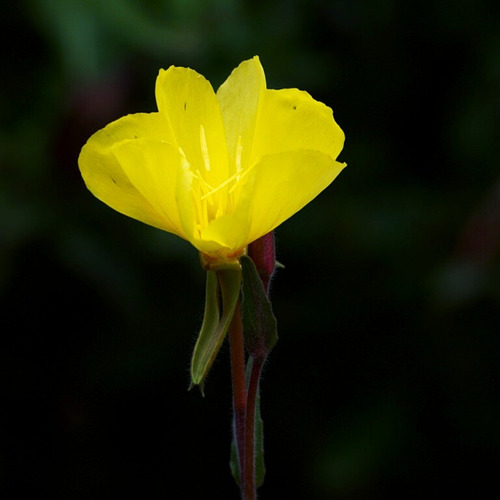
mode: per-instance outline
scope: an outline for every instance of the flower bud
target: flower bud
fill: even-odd
[[[269,291],[269,284],[275,269],[276,262],[275,261],[275,245],[274,232],[272,231],[253,242],[248,247],[248,255],[253,261],[263,284],[267,295]]]

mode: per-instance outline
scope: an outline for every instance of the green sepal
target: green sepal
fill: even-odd
[[[278,340],[276,319],[273,313],[271,303],[267,296],[261,279],[251,258],[247,256],[242,256],[240,260],[242,268],[243,278],[242,290],[243,294],[242,307],[245,345],[250,355],[263,362]]]
[[[237,268],[214,271],[207,271],[206,297],[205,304],[204,319],[193,353],[191,363],[191,388],[196,385],[200,385],[203,394],[203,382],[214,361],[229,328],[239,296],[241,285],[241,270]],[[218,290],[219,286],[222,300],[222,317],[219,310]]]
[[[204,395],[203,380],[199,378],[199,374],[202,367],[202,363],[205,362],[211,339],[218,326],[220,318],[217,274],[213,271],[207,271],[206,278],[205,304],[203,321],[193,353],[191,361],[191,383],[189,389],[190,391],[195,385],[199,385],[202,395]]]

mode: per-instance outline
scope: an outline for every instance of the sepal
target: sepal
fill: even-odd
[[[198,384],[203,394],[203,383],[215,359],[229,328],[240,293],[241,283],[241,269],[232,268],[215,271],[207,271],[206,297],[203,323],[193,353],[191,363],[191,382],[190,389]],[[218,293],[220,288],[222,303],[222,316],[220,313]]]

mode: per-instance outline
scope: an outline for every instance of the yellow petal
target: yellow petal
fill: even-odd
[[[190,226],[186,228],[181,218],[177,201],[177,193],[179,189],[189,194],[190,172],[185,160],[176,147],[163,141],[148,139],[133,140],[123,141],[115,146],[112,151],[124,172],[132,184],[162,218],[163,222],[162,228],[186,239],[190,237]],[[187,220],[193,220],[190,213]]]
[[[113,147],[123,141],[144,138],[168,139],[169,135],[168,125],[158,113],[144,114],[138,114],[128,115],[111,123],[91,137],[82,149],[78,161],[82,176],[89,190],[99,199],[117,211],[147,224],[169,231],[172,229],[163,217],[130,181],[119,162],[112,151]]]
[[[259,105],[266,90],[266,84],[264,72],[257,56],[249,60],[242,62],[231,74],[217,91],[217,98],[220,104],[225,130],[229,158],[232,163],[232,171],[241,169],[245,167],[251,154]]]
[[[252,168],[247,185],[242,189],[242,193],[237,210],[248,211],[248,217],[250,221],[250,227],[248,233],[247,244],[269,232],[296,213],[313,199],[330,184],[346,165],[335,161],[331,156],[317,151],[303,150],[297,150],[290,152],[282,153],[266,156],[256,165]]]
[[[222,257],[227,257],[232,254],[239,253],[250,243],[249,236],[250,223],[248,210],[243,208],[230,214],[224,215],[212,221],[201,233],[201,238],[206,242],[210,242],[211,246],[217,245],[219,247],[217,254]],[[208,245],[203,253],[210,253]]]
[[[227,151],[221,114],[219,105],[211,84],[201,75],[190,69],[171,66],[168,70],[160,70],[156,83],[156,98],[159,111],[168,120],[175,135],[177,146],[181,148],[194,172],[198,171],[205,181],[210,185],[215,187],[227,178]]]
[[[183,237],[212,260],[233,259],[240,255],[246,245],[275,228],[309,202],[331,182],[345,165],[335,161],[344,143],[344,134],[334,121],[332,110],[298,89],[267,90],[264,72],[257,56],[240,64],[215,94],[209,82],[193,70],[173,67],[160,72],[155,86],[159,113],[130,115],[114,122],[91,137],[82,150],[79,160],[80,169],[88,187],[97,197],[119,212]]]
[[[225,257],[246,247],[248,244],[271,231],[306,205],[331,183],[344,167],[345,165],[334,160],[326,154],[315,151],[300,150],[263,157],[261,162],[253,166],[241,189],[236,208],[233,213],[225,215],[213,221],[202,231],[200,240],[194,245],[204,253]]]
[[[313,99],[307,92],[294,89],[284,89],[282,90],[267,90],[263,99],[259,115],[254,142],[253,155],[255,159],[266,155],[301,149],[315,150],[326,154],[336,159],[344,144],[344,133],[334,120],[331,108]]]

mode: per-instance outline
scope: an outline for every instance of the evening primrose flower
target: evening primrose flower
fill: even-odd
[[[332,182],[346,164],[335,161],[343,147],[344,134],[335,121],[330,108],[314,99],[306,92],[295,89],[270,90],[266,88],[265,74],[257,56],[241,63],[215,93],[210,83],[192,69],[171,66],[168,70],[160,70],[156,83],[156,97],[158,112],[130,114],[115,121],[93,135],[82,149],[79,159],[79,167],[88,189],[99,199],[117,211],[150,225],[182,237],[199,250],[207,267],[236,261],[244,252],[247,245],[271,231],[307,204]]]

